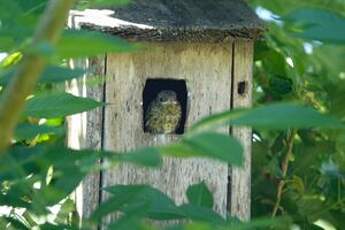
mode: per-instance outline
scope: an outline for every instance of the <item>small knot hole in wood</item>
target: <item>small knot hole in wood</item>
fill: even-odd
[[[186,120],[187,110],[187,105],[188,95],[187,88],[185,80],[167,79],[163,79],[157,78],[159,79],[147,79],[145,85],[143,92],[143,119],[142,126],[145,133],[160,134],[152,131],[152,128],[149,128],[147,124],[150,115],[149,111],[152,104],[156,100],[159,93],[163,91],[173,91],[176,95],[176,101],[180,104],[181,108],[180,119],[180,120],[175,130],[172,134],[176,134],[180,135],[184,133]],[[152,117],[152,112],[151,115]],[[156,115],[158,114],[153,114]]]
[[[246,81],[240,81],[237,86],[237,91],[238,95],[244,96],[247,92],[248,85]]]

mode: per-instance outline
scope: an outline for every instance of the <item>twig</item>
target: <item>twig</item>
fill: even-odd
[[[272,213],[272,217],[275,217],[280,206],[280,204],[282,197],[283,191],[285,184],[285,180],[287,173],[289,165],[289,161],[291,157],[293,148],[294,140],[295,134],[296,136],[296,132],[295,130],[291,130],[289,137],[287,141],[287,152],[281,166],[282,174],[282,178],[279,182],[277,190],[276,200]]]
[[[3,153],[9,145],[13,134],[13,131],[19,119],[24,107],[25,100],[33,91],[37,81],[46,63],[46,59],[40,53],[25,53],[21,63],[11,81],[5,89],[0,101],[0,153]],[[72,6],[75,0],[50,0],[44,13],[38,25],[32,41],[31,47],[36,47],[42,43],[56,44],[60,36],[67,18],[69,10]]]

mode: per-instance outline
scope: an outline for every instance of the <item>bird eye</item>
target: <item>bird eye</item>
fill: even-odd
[[[164,98],[162,97],[160,97],[159,100],[160,102],[164,102]]]

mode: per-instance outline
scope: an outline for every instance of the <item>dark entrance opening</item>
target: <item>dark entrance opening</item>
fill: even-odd
[[[174,134],[183,134],[184,132],[186,119],[187,109],[187,100],[188,94],[185,80],[165,79],[147,79],[144,89],[143,94],[143,128],[145,133],[149,132],[145,126],[145,122],[148,118],[146,116],[148,108],[151,103],[157,96],[161,91],[166,90],[171,90],[175,92],[177,96],[177,99],[181,105],[182,109],[181,120]]]
[[[247,83],[244,81],[240,81],[238,84],[237,93],[242,96],[246,94],[247,90]]]

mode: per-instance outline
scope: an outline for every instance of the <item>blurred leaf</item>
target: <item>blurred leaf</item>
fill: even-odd
[[[60,224],[65,224],[66,220],[68,220],[70,214],[74,211],[75,211],[76,207],[75,202],[71,199],[69,198],[65,200],[61,206],[58,214],[55,220],[55,222],[56,222]]]
[[[0,228],[2,229],[6,229],[7,224],[8,226],[8,222],[4,217],[0,217]]]
[[[26,224],[22,222],[26,221],[22,218],[18,216],[14,215],[10,216],[12,217],[0,217],[0,227],[2,227],[1,225],[6,223],[6,227],[1,229],[11,230],[26,229],[30,228]]]
[[[41,157],[44,153],[44,148],[40,147],[34,147],[30,148],[18,145],[20,146],[14,146],[8,150],[7,154],[0,157],[0,178],[2,181],[9,180],[17,180],[25,177],[31,174],[35,174],[37,176],[41,172],[45,170],[47,166],[45,165],[38,165],[35,161]]]
[[[267,71],[273,74],[278,75],[285,75],[286,69],[286,63],[285,58],[283,54],[273,49],[268,49],[267,47],[257,46],[255,49],[259,51],[256,55],[256,58],[262,60],[264,66],[266,70]]]
[[[344,178],[345,180],[345,172],[343,173],[339,170],[338,166],[331,160],[327,162],[323,162],[321,165],[321,170],[320,168],[321,173],[330,177],[339,178]]]
[[[54,83],[68,81],[77,78],[82,77],[85,72],[84,70],[80,69],[71,69],[63,67],[51,66],[47,68],[46,68],[41,77],[39,81],[41,83]]]
[[[107,162],[106,168],[115,164],[123,162],[132,163],[142,166],[146,166],[151,167],[159,165],[161,161],[160,155],[156,152],[136,152],[123,154],[111,152],[90,150],[86,149],[82,150],[73,150],[63,147],[61,143],[42,144],[36,147],[30,147],[16,146],[8,150],[8,154],[4,154],[0,159],[0,180],[13,180],[24,177],[33,173],[36,175],[43,173],[45,178],[48,169],[51,165],[55,167],[55,172],[61,168],[71,167],[73,169],[77,169],[76,172],[88,173],[94,170],[100,170],[99,160],[102,158]]]
[[[328,43],[341,44],[345,44],[345,17],[330,11],[320,9],[308,8],[301,8],[290,13],[286,16],[286,20],[295,22],[297,27],[299,27],[295,29],[301,31],[296,31],[295,35],[304,39],[311,40],[316,40]]]
[[[59,57],[64,58],[71,58],[86,57],[95,56],[100,54],[116,52],[129,52],[135,50],[134,45],[131,45],[125,41],[113,36],[107,35],[103,33],[84,31],[70,31],[65,33],[60,41],[57,46],[57,53]]]
[[[217,213],[211,209],[192,204],[182,204],[184,205],[179,206],[179,208],[183,214],[183,215],[189,219],[196,221],[203,221],[211,223],[216,223],[221,224],[225,223],[225,219],[224,219]]]
[[[213,196],[211,192],[209,190],[205,182],[200,182],[202,183],[192,185],[188,187],[186,194],[189,202],[194,205],[200,206],[212,209],[213,205]]]
[[[0,37],[5,37],[10,38],[12,45],[21,46],[33,33],[38,20],[40,15],[45,7],[47,0],[37,0],[19,1],[5,0],[1,0],[0,3],[1,4],[0,11],[0,22],[1,20],[0,29]],[[2,44],[0,44],[0,51],[13,51],[16,47],[2,47]]]
[[[146,221],[143,221],[142,218],[141,218],[137,216],[129,216],[127,215],[111,223],[107,226],[107,229],[116,230],[125,230],[129,229],[142,230],[157,230],[159,229],[155,227]]]
[[[82,8],[103,7],[113,7],[125,5],[131,2],[131,0],[79,0],[78,3],[77,7]]]
[[[293,0],[287,1],[273,0],[269,1],[265,0],[250,0],[249,3],[258,6],[265,8],[271,11],[276,15],[278,16],[280,15],[284,15],[290,12],[299,8],[304,8],[308,7],[319,8],[337,11],[342,12],[344,12],[345,8],[344,1],[342,0],[334,0],[330,1],[318,0]]]
[[[15,43],[14,39],[10,36],[4,36],[0,37],[0,52],[5,52],[11,50],[11,49],[15,44]]]
[[[299,212],[304,216],[308,218],[309,222],[313,223],[314,222],[318,220],[321,216],[320,215],[324,212],[320,212],[320,210],[327,210],[327,208],[324,202],[322,202],[321,197],[309,195],[304,195],[301,200],[300,198],[297,203],[297,204]]]
[[[32,190],[32,184],[28,181],[24,179],[20,180],[19,180],[13,185],[4,193],[0,194],[0,205],[3,206],[16,207],[25,208],[29,208],[31,205],[29,199],[31,198]]]
[[[138,164],[143,166],[152,167],[157,167],[161,165],[162,164],[162,160],[159,153],[158,149],[149,147],[148,148],[144,148],[123,153],[116,154],[112,153],[105,155],[106,159],[111,161],[112,160],[116,163],[117,161],[121,161],[126,162]]]
[[[172,200],[159,190],[146,185],[118,185],[109,187],[104,190],[112,194],[112,197],[102,204],[95,212],[92,216],[92,219],[99,219],[104,216],[114,212],[119,211],[130,214],[134,212],[137,214],[156,220],[168,220],[186,218],[194,220],[201,220],[222,223],[224,222],[223,218],[210,209],[190,204],[185,204],[178,207]]]
[[[198,130],[210,129],[222,125],[227,124],[245,126],[249,126],[261,128],[276,129],[299,128],[306,128],[313,127],[326,128],[343,129],[345,126],[337,119],[317,112],[316,110],[296,104],[281,103],[279,104],[273,104],[250,109],[239,109],[217,114],[203,119],[197,123],[191,128],[191,132],[194,132]]]
[[[289,182],[289,186],[295,190],[300,194],[304,194],[305,190],[304,182],[303,182],[302,178],[301,178],[298,176],[293,176],[291,180]]]
[[[243,161],[243,149],[240,143],[232,137],[226,134],[215,133],[209,132],[205,132],[190,136],[185,136],[180,142],[172,144],[165,146],[159,147],[161,154],[165,155],[169,155],[177,157],[206,157],[223,161],[237,166],[241,166]]]
[[[44,42],[46,41],[35,44],[26,48],[25,51],[26,54],[29,55],[38,55],[43,57],[47,59],[49,59],[54,53],[55,52],[54,45],[48,42]]]
[[[17,126],[15,132],[15,139],[18,141],[26,139],[30,139],[40,134],[52,134],[61,135],[65,132],[64,128],[60,127],[55,127],[43,125],[42,125],[21,124]]]
[[[77,68],[78,69],[73,69],[62,67],[52,66],[48,66],[50,67],[46,68],[41,77],[39,81],[41,83],[54,83],[68,81],[73,79],[82,77],[85,73],[85,71],[81,69]]]
[[[39,83],[55,83],[67,81],[77,78],[82,77],[85,72],[84,70],[80,69],[71,69],[63,67],[51,66],[50,66],[46,68],[42,74],[40,80],[39,78]],[[11,79],[11,78],[14,74],[16,69],[12,69],[3,74],[4,75],[0,77],[0,85],[7,85]]]
[[[226,134],[214,133],[209,132],[207,133],[201,133],[197,135],[183,137],[180,142],[174,143],[167,145],[155,147],[147,147],[136,150],[126,152],[125,154],[114,155],[115,159],[119,158],[123,160],[128,160],[130,163],[133,158],[136,161],[147,162],[144,164],[155,166],[161,163],[159,159],[155,157],[158,155],[186,158],[193,157],[205,157],[219,160],[239,166],[242,164],[243,155],[242,157],[243,149],[240,143],[232,137]],[[145,153],[149,156],[144,157]],[[149,158],[153,157],[153,159]]]
[[[69,224],[60,224],[58,225],[49,223],[45,223],[41,225],[40,224],[40,229],[43,230],[68,230],[66,229],[71,230],[80,230],[80,228],[78,227],[72,226]]]
[[[22,59],[23,55],[21,52],[16,52],[9,54],[5,56],[5,57],[0,63],[0,67],[5,68],[11,67],[11,66],[16,64],[17,63]],[[2,76],[0,79],[1,80]]]
[[[333,97],[333,91],[340,88],[342,93],[344,92],[344,79],[340,79],[339,76],[341,72],[345,72],[345,67],[343,64],[341,57],[345,56],[345,46],[333,45],[321,45],[323,46],[318,46],[314,48],[313,56],[319,68],[324,68],[328,71],[324,73],[329,76],[329,80],[336,84],[332,85],[330,89],[326,88],[330,83],[322,76],[322,86],[325,86],[326,90],[326,93],[330,95],[332,99],[337,97]],[[341,95],[339,95],[338,98],[341,98]]]
[[[51,118],[65,116],[74,114],[90,110],[103,105],[102,103],[93,100],[88,98],[77,97],[73,95],[66,93],[53,93],[55,94],[42,95],[33,97],[33,98],[28,100],[26,106],[24,113],[26,116],[30,116],[38,118]]]
[[[172,230],[243,230],[270,229],[289,230],[291,226],[291,220],[286,217],[281,217],[279,218],[258,218],[254,219],[249,222],[241,222],[235,219],[231,218],[225,223],[221,224],[217,223],[212,223],[212,221],[202,222],[197,221],[189,223],[183,225],[181,224],[167,229]]]
[[[271,78],[269,82],[269,87],[268,91],[270,92],[272,97],[276,98],[280,98],[279,99],[288,94],[292,92],[293,88],[293,84],[292,80],[286,77],[283,77],[278,75]]]
[[[56,204],[69,195],[78,185],[84,177],[92,168],[90,167],[89,171],[85,170],[85,166],[80,168],[79,163],[89,161],[93,158],[94,166],[98,159],[89,154],[72,154],[73,151],[65,148],[60,144],[55,145],[44,145],[32,148],[27,148],[19,147],[11,148],[9,153],[2,157],[0,163],[0,175],[2,179],[12,179],[12,183],[9,188],[9,192],[1,199],[5,202],[20,202],[15,205],[10,205],[16,207],[24,207],[32,209],[36,213],[41,215],[47,212],[46,207],[51,206]],[[49,168],[53,170],[49,184],[47,184],[47,175]],[[34,184],[39,185],[35,187]]]
[[[141,214],[150,218],[157,219],[174,219],[183,217],[177,207],[172,200],[160,191],[147,185],[115,185],[117,186],[108,187],[104,189],[106,191],[112,194],[112,197],[100,205],[100,206],[92,215],[92,219],[99,219],[104,216],[117,211],[129,211],[137,209],[138,205],[142,206],[140,210],[144,213]]]

